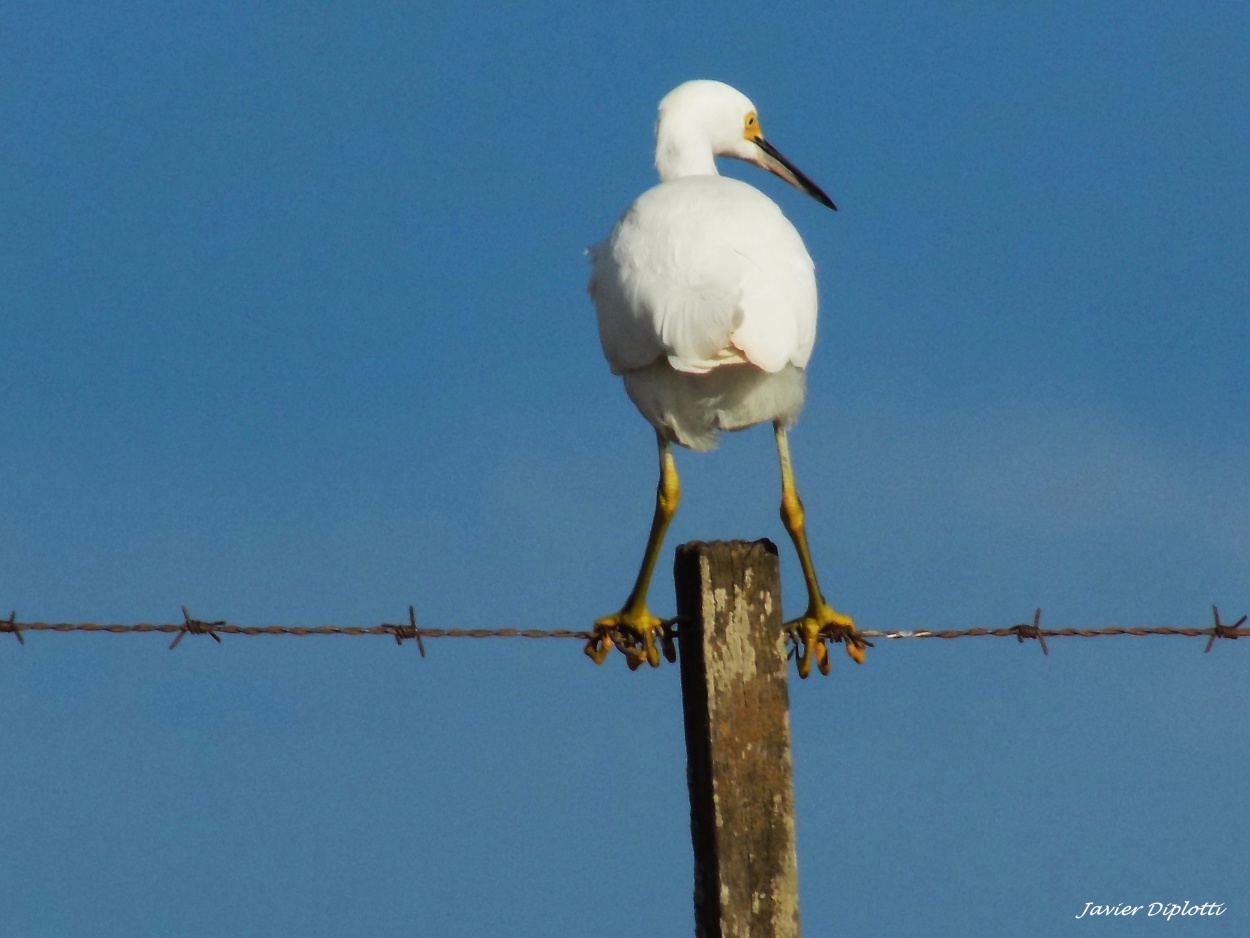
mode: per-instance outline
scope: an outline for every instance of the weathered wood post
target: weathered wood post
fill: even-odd
[[[781,612],[779,567],[776,546],[766,540],[755,542],[688,543],[677,548],[675,568],[681,677],[695,864],[694,902],[697,938],[797,938],[800,933],[797,862],[788,705],[787,668]]]

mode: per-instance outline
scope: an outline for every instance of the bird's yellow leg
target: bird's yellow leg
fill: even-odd
[[[665,534],[680,501],[680,484],[668,441],[657,434],[660,470],[653,521],[640,568],[633,588],[619,612],[596,620],[592,634],[584,652],[598,664],[603,661],[614,645],[619,645],[631,669],[637,669],[645,661],[655,668],[660,663],[656,639],[664,634],[665,623],[650,613],[646,604],[648,589],[661,549]],[[665,655],[672,661],[674,656],[669,643],[665,642]]]
[[[859,664],[864,661],[864,646],[870,644],[860,637],[854,626],[852,619],[835,611],[824,599],[818,583],[805,531],[804,509],[795,485],[786,432],[778,421],[774,429],[781,470],[782,488],[781,519],[795,546],[805,579],[808,593],[808,606],[804,616],[786,624],[794,631],[798,644],[798,670],[801,678],[809,676],[813,655],[822,674],[828,674],[830,669],[825,641],[845,642],[848,655]]]

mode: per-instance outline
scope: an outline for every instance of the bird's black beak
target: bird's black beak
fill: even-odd
[[[814,183],[801,171],[788,160],[770,143],[762,135],[751,138],[761,152],[759,165],[829,208],[836,211],[837,207],[821,188]]]

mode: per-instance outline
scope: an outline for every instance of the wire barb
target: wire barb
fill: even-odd
[[[1217,638],[1224,638],[1235,640],[1241,635],[1240,628],[1246,621],[1248,617],[1244,615],[1235,623],[1228,625],[1222,623],[1218,607],[1211,605],[1214,619],[1214,625],[1210,632],[1210,637],[1203,653],[1210,652]]]
[[[426,652],[422,638],[422,632],[417,626],[414,608],[410,603],[408,608],[409,622],[408,626],[400,625],[385,624],[381,627],[390,632],[394,637],[397,644],[402,644],[405,639],[414,638],[422,659],[426,657]]]
[[[186,634],[207,634],[220,645],[222,641],[214,628],[226,625],[225,621],[206,622],[192,618],[185,604],[181,608],[184,618],[184,623],[169,646],[169,650],[174,650]]]
[[[22,626],[16,622],[16,612],[12,611],[8,620],[0,620],[0,632],[10,632],[15,635],[19,643],[24,646],[25,642],[22,633]]]
[[[1015,634],[1019,643],[1023,643],[1027,639],[1034,639],[1038,641],[1045,656],[1048,656],[1048,648],[1045,640],[1045,636],[1040,628],[1041,611],[1040,607],[1035,610],[1033,621],[1031,625],[1022,623],[1014,626],[1009,630]]]

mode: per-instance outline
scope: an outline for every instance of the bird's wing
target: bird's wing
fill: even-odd
[[[737,247],[742,259],[742,318],[730,339],[749,361],[766,371],[775,372],[789,364],[805,369],[814,345],[817,315],[817,293],[814,266],[798,233],[778,209],[766,224],[763,218],[740,235]]]
[[[719,238],[708,238],[714,207],[699,188],[682,180],[663,184],[645,193],[626,211],[607,240],[593,250],[594,264],[589,289],[596,306],[602,344],[608,361],[616,373],[642,367],[665,355],[677,370],[703,372],[726,360],[743,360],[728,339],[741,320],[740,257]]]
[[[767,197],[743,183],[720,177],[690,177],[661,184],[640,197],[619,221],[607,241],[591,250],[594,264],[589,288],[597,309],[601,339],[606,357],[615,373],[643,367],[664,355],[677,370],[699,373],[726,364],[749,361],[766,370],[775,372],[791,362],[803,367],[810,353],[815,321],[815,285],[810,260],[795,230]]]

